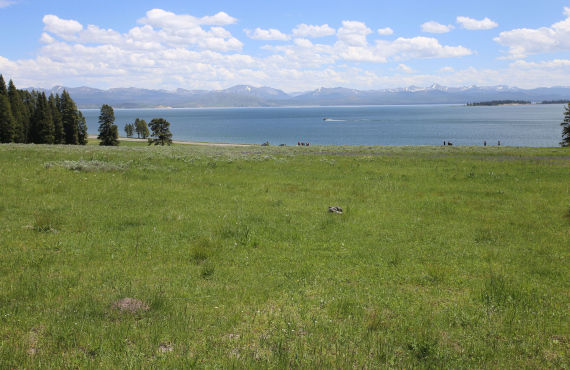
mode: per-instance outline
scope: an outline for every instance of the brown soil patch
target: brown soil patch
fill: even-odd
[[[122,312],[126,312],[135,313],[142,311],[148,311],[150,307],[140,300],[133,298],[123,298],[113,303],[112,307]]]
[[[161,344],[159,347],[158,351],[161,353],[168,353],[173,351],[173,346],[169,344]]]

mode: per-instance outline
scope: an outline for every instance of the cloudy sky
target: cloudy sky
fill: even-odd
[[[172,89],[219,89],[241,84],[276,87],[289,92],[340,86],[361,89],[376,89],[437,84],[449,86],[482,85],[507,85],[528,88],[547,86],[570,86],[570,0],[529,1],[525,0],[482,0],[467,2],[445,0],[353,1],[272,1],[116,0],[83,1],[79,0],[0,0],[0,71],[6,79],[12,78],[18,87],[87,86],[100,88],[129,87]]]

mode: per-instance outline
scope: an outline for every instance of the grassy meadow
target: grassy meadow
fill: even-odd
[[[0,144],[0,368],[138,367],[339,368],[570,368],[570,151],[558,148],[458,147],[258,147],[221,148],[188,146],[150,147],[140,143],[124,143],[118,148]],[[125,297],[140,299],[149,308],[132,313],[119,311],[114,303]],[[343,214],[328,213],[328,206],[342,206]]]

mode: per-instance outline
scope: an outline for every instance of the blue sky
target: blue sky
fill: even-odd
[[[289,92],[339,86],[362,89],[377,89],[438,84],[449,86],[489,85],[507,85],[528,88],[547,86],[570,86],[570,1],[549,0],[544,2],[503,0],[467,2],[447,1],[296,1],[222,1],[142,0],[136,1],[0,0],[0,73],[14,80],[19,87],[88,86],[103,88],[121,87],[207,89],[219,89],[241,84],[277,87]]]

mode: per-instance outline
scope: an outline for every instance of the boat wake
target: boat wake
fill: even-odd
[[[323,118],[323,121],[330,122],[345,122],[346,120],[333,119],[329,118]]]

